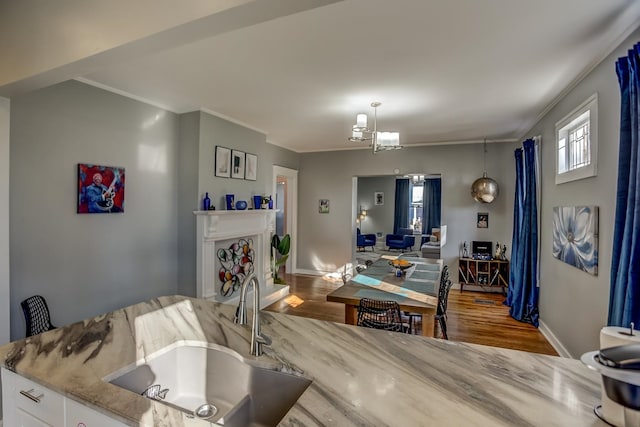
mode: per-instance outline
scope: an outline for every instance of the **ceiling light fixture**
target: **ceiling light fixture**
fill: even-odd
[[[371,141],[370,147],[371,146],[374,154],[380,151],[393,150],[403,148],[399,143],[399,132],[377,131],[377,108],[382,104],[379,102],[372,102],[371,106],[374,110],[374,117],[373,128],[371,131],[367,126],[368,118],[366,114],[363,113],[357,114],[356,123],[352,128],[352,136],[348,138],[349,141],[354,142],[360,142]]]
[[[496,181],[487,176],[486,167],[486,138],[484,141],[484,172],[482,177],[474,181],[471,187],[471,196],[477,201],[481,203],[492,203],[499,193],[498,185]]]

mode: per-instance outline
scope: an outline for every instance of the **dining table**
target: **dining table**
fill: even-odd
[[[438,290],[443,263],[442,259],[430,259],[401,255],[398,259],[409,261],[410,267],[400,270],[389,263],[394,259],[387,257],[381,257],[359,273],[339,288],[327,295],[327,301],[345,304],[345,324],[357,325],[358,307],[361,299],[365,298],[392,301],[398,302],[401,311],[422,315],[421,328],[420,332],[424,336],[434,337],[435,333],[434,318],[438,301]]]

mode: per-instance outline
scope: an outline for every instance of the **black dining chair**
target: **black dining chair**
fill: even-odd
[[[45,299],[39,295],[34,295],[22,301],[21,305],[25,319],[26,329],[26,337],[28,337],[57,328],[51,323],[49,310]]]
[[[447,325],[447,315],[448,297],[453,283],[447,277],[444,283],[444,286],[441,286],[438,298],[438,304],[435,319],[438,323],[440,327],[441,335],[443,339],[448,340]]]
[[[441,298],[447,283],[451,281],[448,280],[449,274],[448,266],[444,265],[441,272],[439,285],[438,296],[438,304],[440,304]],[[408,317],[408,321],[410,329],[410,333],[417,333],[416,320],[422,317],[422,313],[404,312],[404,315]],[[445,312],[446,310],[446,302],[445,304]],[[434,318],[437,320],[437,317]]]
[[[371,328],[392,331],[408,333],[409,329],[408,325],[403,323],[401,318],[399,305],[396,301],[381,300],[362,298],[359,303],[357,321],[356,325]]]

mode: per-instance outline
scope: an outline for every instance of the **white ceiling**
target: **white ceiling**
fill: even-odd
[[[569,86],[590,70],[640,24],[640,0],[349,0],[280,18],[102,68],[82,78],[139,97],[179,113],[201,109],[265,133],[269,142],[299,152],[352,148],[358,144],[347,142],[357,112],[371,112],[370,102],[380,100],[383,104],[378,110],[378,130],[399,130],[403,145],[491,140],[514,140],[521,137]],[[616,79],[612,63],[611,78]]]

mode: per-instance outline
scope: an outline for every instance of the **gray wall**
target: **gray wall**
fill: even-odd
[[[365,234],[381,232],[383,236],[382,239],[384,242],[384,235],[393,233],[394,217],[394,211],[395,183],[396,176],[374,177],[358,177],[358,198],[356,208],[360,209],[360,206],[367,211],[367,217],[362,221],[361,228],[361,232]],[[384,205],[375,205],[374,196],[375,192],[384,192]]]
[[[620,102],[620,93],[615,70],[615,59],[625,55],[640,38],[640,29],[624,42],[592,72],[565,96],[528,134],[542,134],[542,179],[541,246],[542,250],[541,265],[540,313],[543,321],[574,357],[578,357],[585,352],[599,347],[599,330],[606,325],[610,284],[609,280],[615,211],[619,138]],[[556,186],[554,179],[555,167],[555,124],[596,91],[598,95],[598,155],[597,176]],[[554,206],[573,206],[578,205],[599,205],[599,276],[592,276],[552,257],[552,210]]]
[[[177,289],[177,159],[179,120],[175,114],[74,81],[70,81],[12,99],[11,110],[10,248],[11,252],[11,338],[16,339],[24,336],[24,323],[18,302],[32,294],[42,294],[48,300],[54,322],[61,325],[164,294],[174,294]],[[76,215],[77,165],[81,162],[126,167],[126,205],[124,214]]]
[[[180,115],[180,140],[178,182],[178,275],[179,279],[178,286],[178,294],[196,297],[196,259],[197,253],[196,242],[196,218],[192,211],[201,209],[201,198],[198,189],[200,134],[200,112],[197,111]]]
[[[300,167],[298,267],[303,270],[335,271],[351,260],[355,222],[352,209],[352,180],[354,176],[393,175],[396,167],[402,174],[423,171],[433,174],[442,174],[442,224],[448,225],[448,242],[442,251],[443,258],[456,272],[460,242],[474,240],[511,241],[514,182],[513,150],[518,144],[497,143],[488,144],[487,163],[487,173],[499,183],[501,194],[495,202],[489,205],[482,205],[474,201],[470,195],[470,185],[483,173],[482,144],[406,148],[402,150],[373,154],[367,150],[357,150],[302,154]],[[488,229],[476,229],[476,212],[490,212],[490,225]],[[331,212],[327,214],[318,214],[318,199],[330,199]],[[385,204],[391,202],[385,193]]]
[[[226,210],[225,194],[235,194],[235,200],[245,200],[252,207],[252,195],[271,195],[274,177],[271,169],[274,164],[294,169],[299,168],[299,154],[267,143],[265,135],[201,111],[180,115],[180,164],[178,185],[180,189],[178,197],[179,205],[178,235],[179,239],[179,278],[178,290],[183,295],[196,296],[196,218],[192,211],[201,209],[202,200],[207,191],[216,210]],[[257,181],[228,178],[215,177],[214,170],[216,145],[258,155]]]
[[[235,200],[246,200],[249,206],[252,206],[252,195],[270,195],[273,191],[273,176],[272,165],[277,165],[295,169],[299,169],[299,154],[267,143],[265,135],[206,113],[201,113],[200,130],[199,183],[198,190],[202,198],[207,191],[217,209],[225,209],[224,194],[235,194]],[[215,177],[214,171],[215,147],[218,145],[257,155],[258,159],[257,174],[257,181],[251,181],[239,179]]]
[[[9,258],[9,170],[10,142],[10,103],[8,99],[0,97],[0,345],[7,343],[10,339],[10,281]]]

